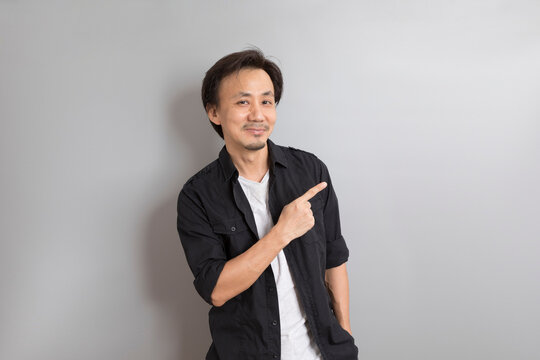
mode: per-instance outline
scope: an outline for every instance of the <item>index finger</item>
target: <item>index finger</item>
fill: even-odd
[[[305,201],[307,201],[314,197],[315,195],[325,188],[326,188],[327,184],[326,182],[321,182],[307,191],[306,193],[298,198],[298,200]]]

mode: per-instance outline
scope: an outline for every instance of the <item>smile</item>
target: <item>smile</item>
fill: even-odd
[[[247,128],[245,130],[253,134],[259,135],[264,133],[266,130],[267,129],[259,128]]]

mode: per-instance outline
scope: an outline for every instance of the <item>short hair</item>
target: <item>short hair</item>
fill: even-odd
[[[207,72],[202,83],[201,94],[203,105],[206,112],[208,105],[214,105],[219,106],[219,89],[222,79],[231,74],[246,68],[262,69],[268,74],[273,84],[274,90],[274,99],[277,106],[281,97],[283,86],[283,80],[280,68],[273,62],[265,57],[261,50],[257,49],[251,49],[233,53],[223,57],[214,64]],[[209,121],[221,138],[224,138],[221,125],[217,125]]]

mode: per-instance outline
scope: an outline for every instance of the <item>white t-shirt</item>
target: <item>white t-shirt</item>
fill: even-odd
[[[307,325],[306,316],[300,303],[295,285],[292,278],[284,252],[281,250],[271,263],[272,270],[274,275],[278,297],[281,335],[281,360],[320,360],[322,357]],[[270,213],[268,203],[268,190],[269,170],[260,183],[246,179],[241,176],[237,177],[250,204],[255,220],[259,238],[264,237],[274,225]]]

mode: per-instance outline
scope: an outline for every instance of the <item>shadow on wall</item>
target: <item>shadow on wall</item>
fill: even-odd
[[[200,298],[193,285],[193,276],[187,264],[176,228],[177,204],[178,193],[185,181],[197,171],[216,158],[221,146],[219,139],[205,117],[202,107],[198,89],[193,88],[173,99],[169,113],[170,128],[175,142],[173,147],[181,160],[173,166],[178,168],[180,175],[177,187],[167,200],[152,213],[146,239],[146,256],[148,286],[152,300],[158,303],[161,315],[160,328],[165,328],[167,333],[162,335],[166,344],[177,343],[178,347],[172,355],[170,359],[203,359],[211,343],[208,322],[209,305]]]

